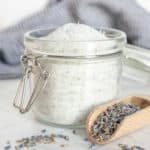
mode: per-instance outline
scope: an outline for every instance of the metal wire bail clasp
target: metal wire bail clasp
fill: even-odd
[[[38,98],[45,87],[47,83],[49,77],[49,73],[42,67],[38,59],[41,58],[39,59],[43,58],[39,56],[36,57],[31,54],[26,54],[21,57],[21,63],[23,64],[24,70],[24,74],[19,84],[16,95],[13,102],[14,107],[18,108],[21,113],[24,113],[30,110],[31,107],[35,100],[38,99]],[[33,79],[34,77],[34,81]]]

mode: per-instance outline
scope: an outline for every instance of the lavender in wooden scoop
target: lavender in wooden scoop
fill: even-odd
[[[106,111],[102,112],[96,119],[91,127],[91,136],[96,140],[99,142],[104,141],[110,138],[110,137],[116,130],[118,126],[125,117],[134,113],[140,109],[141,108],[132,104],[118,103],[115,104],[107,108]]]

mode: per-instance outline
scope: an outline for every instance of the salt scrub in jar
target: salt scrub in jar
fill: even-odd
[[[50,76],[46,86],[38,98],[33,106],[33,110],[37,118],[49,124],[62,126],[69,127],[78,127],[81,125],[83,125],[86,117],[93,107],[116,98],[118,89],[119,78],[121,73],[121,52],[123,47],[126,42],[126,35],[122,32],[118,30],[110,29],[95,29],[86,25],[80,24],[66,24],[56,29],[41,30],[31,31],[25,35],[25,46],[27,50],[27,53],[31,53],[35,56],[44,56],[39,61],[43,69],[49,72]],[[39,72],[34,72],[35,76],[37,76]]]

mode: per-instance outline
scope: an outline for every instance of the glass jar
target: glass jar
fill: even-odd
[[[48,34],[54,30],[52,28],[47,30],[37,30],[29,32],[25,35],[25,40],[26,54],[32,55],[32,58],[37,58],[35,62],[39,64],[41,70],[35,69],[32,78],[33,82],[36,91],[39,86],[40,91],[36,93],[38,94],[40,92],[39,96],[35,95],[33,107],[33,111],[37,119],[47,123],[47,124],[68,127],[81,127],[84,123],[86,116],[90,112],[92,108],[105,102],[112,100],[117,97],[118,86],[119,82],[119,78],[121,74],[121,66],[122,64],[121,59],[122,49],[126,41],[126,34],[118,30],[112,29],[99,29],[98,31],[102,33],[106,38],[100,40],[94,41],[54,41],[46,40],[44,37]],[[39,77],[42,72],[49,74],[45,82],[42,82]],[[36,68],[35,64],[32,68]]]
[[[129,44],[124,48],[123,57],[123,71],[122,75],[126,78],[132,79],[132,80],[147,84],[150,82],[150,51],[141,47],[133,46],[135,45],[129,45]]]

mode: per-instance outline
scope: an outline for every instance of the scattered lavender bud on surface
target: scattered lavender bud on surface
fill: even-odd
[[[40,131],[42,132],[40,133],[46,133],[46,129],[44,129]]]
[[[14,149],[17,150],[23,150],[24,148],[28,148],[26,149],[34,147],[39,144],[49,144],[55,142],[55,139],[53,138],[61,138],[68,141],[69,139],[69,137],[65,135],[61,134],[46,134],[46,130],[44,128],[42,131],[41,129],[41,134],[37,135],[33,135],[29,137],[24,138],[17,140],[16,139],[16,144],[18,144],[14,146]]]
[[[131,150],[145,150],[145,149],[139,146],[133,146],[132,145]]]
[[[76,130],[73,130],[72,133],[75,134],[76,134]]]
[[[88,138],[84,138],[84,141],[89,141]]]
[[[129,146],[125,144],[118,144],[119,148],[122,150],[130,150]]]
[[[10,147],[12,146],[8,145],[4,147],[4,150],[10,150],[12,148]]]

